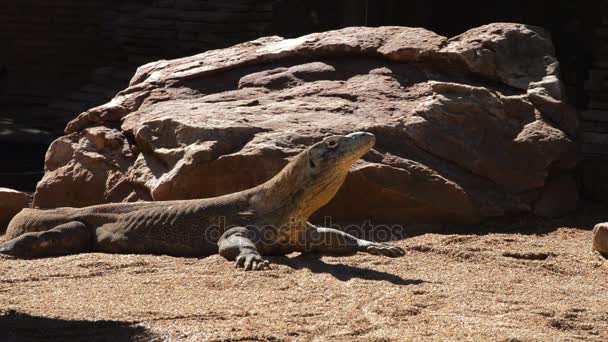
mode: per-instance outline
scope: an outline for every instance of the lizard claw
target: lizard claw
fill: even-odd
[[[245,271],[270,269],[268,260],[263,259],[260,254],[254,253],[249,253],[247,254],[242,254],[237,257],[236,262],[236,268],[240,268],[242,267]]]
[[[263,262],[260,262],[258,265],[257,270],[271,269],[270,265],[268,260],[263,260]]]
[[[399,257],[405,255],[405,251],[402,248],[385,244],[377,243],[372,244],[366,247],[365,252],[376,255],[382,255],[390,257]]]

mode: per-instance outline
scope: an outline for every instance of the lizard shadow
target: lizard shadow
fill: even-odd
[[[326,273],[331,275],[341,281],[347,281],[354,278],[378,281],[387,281],[396,285],[419,285],[428,282],[420,279],[403,279],[402,277],[392,274],[386,272],[340,264],[329,264],[324,262],[319,258],[323,255],[310,253],[308,254],[301,254],[295,257],[270,257],[272,263],[284,265],[296,270],[307,269],[314,273]]]

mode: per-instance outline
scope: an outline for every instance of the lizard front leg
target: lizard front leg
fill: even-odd
[[[236,260],[236,267],[242,267],[245,271],[254,270],[261,270],[270,268],[268,260],[263,259],[252,240],[251,231],[243,227],[233,227],[235,228],[228,229],[220,238],[218,242],[219,254],[228,260]]]
[[[406,253],[402,248],[381,243],[360,239],[336,229],[323,227],[317,227],[307,222],[305,233],[304,250],[312,252],[342,254],[353,254],[357,252],[364,252],[377,255],[383,255],[391,257],[397,257],[402,256]]]

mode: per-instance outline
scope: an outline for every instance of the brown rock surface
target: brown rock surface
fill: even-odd
[[[608,223],[600,223],[595,226],[593,230],[593,249],[597,251],[603,255],[603,256],[608,257]]]
[[[547,217],[557,217],[569,212],[576,210],[578,203],[578,187],[576,181],[572,175],[568,174],[560,174],[549,178],[546,185],[543,189],[538,200],[536,201],[534,210],[537,215]]]
[[[26,194],[22,192],[7,188],[0,187],[0,231],[4,231],[4,230],[12,218],[20,211],[28,205],[28,200]]]
[[[81,206],[110,201],[161,200],[215,196],[249,188],[275,175],[297,151],[329,134],[364,130],[376,134],[378,145],[355,166],[337,197],[317,215],[332,215],[335,220],[387,222],[469,222],[516,213],[534,212],[553,175],[570,174],[577,161],[575,139],[576,118],[573,110],[562,102],[556,64],[551,42],[540,28],[502,23],[480,27],[449,39],[420,28],[391,27],[369,28],[360,27],[320,33],[293,39],[269,37],[176,60],[155,62],[140,67],[129,86],[108,103],[83,113],[66,127],[66,135],[53,143],[47,152],[45,176],[38,185],[34,205],[42,207]],[[551,187],[554,196],[551,216],[570,210],[573,194],[569,187]]]

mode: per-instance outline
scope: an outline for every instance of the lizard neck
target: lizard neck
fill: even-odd
[[[339,169],[321,174],[312,175],[308,168],[308,159],[304,152],[297,156],[277,175],[265,183],[257,187],[253,193],[252,200],[253,206],[260,215],[269,215],[267,222],[281,226],[288,224],[305,224],[310,215],[330,201],[334,196],[344,181],[347,171]]]

